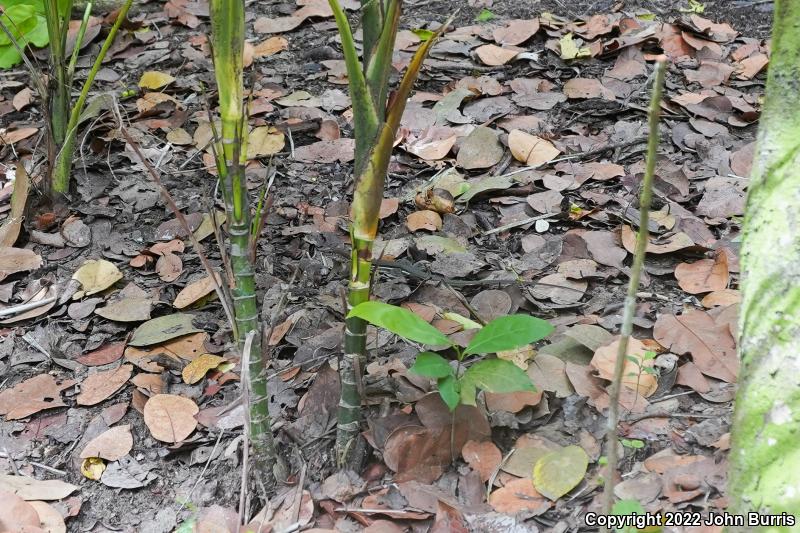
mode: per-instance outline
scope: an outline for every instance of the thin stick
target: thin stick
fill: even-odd
[[[659,139],[659,113],[664,80],[665,62],[662,58],[656,62],[655,78],[649,109],[649,132],[645,174],[641,185],[640,206],[640,220],[627,294],[625,300],[621,334],[614,371],[614,378],[611,383],[609,394],[610,402],[607,424],[607,474],[603,496],[603,513],[610,516],[614,501],[615,477],[618,465],[618,449],[617,427],[619,420],[619,400],[627,352],[628,342],[631,337],[636,306],[636,299],[649,236],[648,228],[649,214],[652,196],[652,185]],[[606,527],[602,527],[604,533],[610,530]]]
[[[199,258],[201,263],[210,277],[229,322],[235,333],[236,325],[230,305],[226,299],[226,295],[218,282],[215,271],[209,262],[204,252],[204,249],[193,233],[190,226],[169,192],[163,184],[157,171],[150,162],[142,153],[138,145],[128,133],[122,122],[121,117],[118,115],[119,128],[128,143],[133,149],[137,156],[145,167],[153,180],[159,188],[167,204],[172,211],[187,234]]]
[[[244,409],[245,417],[245,422],[243,430],[242,468],[239,506],[238,510],[237,533],[239,533],[241,526],[245,517],[245,505],[248,488],[249,452],[250,442],[250,414],[249,409]],[[245,406],[250,406],[249,389],[249,366],[253,341],[256,333],[255,331],[250,331],[247,335],[242,353],[240,382],[242,387],[242,400]]]

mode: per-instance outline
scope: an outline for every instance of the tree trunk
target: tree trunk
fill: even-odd
[[[763,519],[765,514],[796,513],[800,506],[800,445],[800,354],[797,340],[800,336],[800,160],[800,3],[796,0],[778,0],[775,5],[772,51],[766,91],[766,100],[760,124],[747,204],[742,250],[741,367],[732,436],[733,447],[730,456],[729,511],[733,513],[759,512]],[[784,524],[776,527],[748,526],[728,531],[798,531],[797,527]]]

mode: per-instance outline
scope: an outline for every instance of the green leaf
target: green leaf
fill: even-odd
[[[453,312],[445,312],[442,316],[446,319],[456,322],[462,326],[464,330],[475,329],[480,329],[482,325],[472,320],[457,313]]]
[[[511,362],[500,359],[488,359],[478,362],[471,366],[460,379],[462,404],[475,405],[475,394],[477,388],[494,393],[506,393],[524,391],[536,392],[535,387],[527,374]]]
[[[494,353],[501,351],[510,350],[543,339],[554,330],[553,326],[543,320],[527,315],[516,314],[518,315],[501,316],[490,322],[475,335],[465,350],[465,355],[481,353]]]
[[[195,315],[180,313],[168,315],[149,320],[141,324],[134,332],[132,338],[128,341],[128,345],[138,347],[162,343],[180,336],[202,331],[192,325],[192,320]]]
[[[496,18],[496,14],[485,8],[476,16],[475,20],[478,22],[487,22],[492,20]]]
[[[419,37],[422,41],[426,41],[432,38],[435,34],[433,31],[419,28],[416,28],[411,30],[415,35]]]
[[[584,450],[578,446],[571,445],[549,453],[539,459],[533,468],[533,482],[536,489],[543,495],[553,501],[557,500],[576,487],[584,477],[587,471],[589,458]]]
[[[437,381],[439,393],[442,399],[451,411],[455,410],[459,403],[460,395],[459,397],[458,382],[452,374]]]
[[[565,60],[582,58],[591,56],[591,50],[587,47],[579,48],[575,42],[572,33],[568,33],[559,40],[560,46],[561,58]]]
[[[13,45],[9,44],[8,45],[0,46],[0,69],[5,69],[10,68],[22,61],[22,58],[17,49]]]
[[[376,326],[381,327],[406,339],[424,344],[441,346],[453,344],[445,335],[418,316],[404,308],[376,301],[370,301],[359,304],[348,313],[347,318],[355,317],[360,318]]]
[[[431,352],[423,352],[418,355],[414,364],[408,371],[426,377],[438,379],[453,375],[453,370],[446,359],[435,353]]]

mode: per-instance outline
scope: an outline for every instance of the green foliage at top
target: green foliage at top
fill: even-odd
[[[451,410],[461,404],[474,405],[478,389],[495,393],[505,393],[536,390],[527,374],[511,362],[502,359],[486,358],[471,364],[463,373],[459,372],[463,358],[468,355],[487,354],[516,349],[544,338],[553,331],[553,327],[545,321],[528,315],[512,315],[498,317],[481,328],[464,350],[450,341],[448,337],[424,320],[407,309],[376,301],[370,301],[359,304],[349,312],[348,318],[357,317],[411,341],[434,346],[448,346],[456,352],[458,365],[431,351],[422,351],[409,371],[436,380],[441,397]]]
[[[18,49],[23,49],[30,44],[39,47],[45,47],[49,42],[46,20],[44,15],[45,9],[43,0],[0,0],[0,6],[2,10],[0,17],[0,28],[5,28],[11,35],[0,29],[0,69],[8,69],[23,61]]]

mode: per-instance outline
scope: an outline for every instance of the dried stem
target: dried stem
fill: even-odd
[[[627,294],[625,299],[619,346],[615,363],[614,374],[609,393],[610,401],[607,423],[607,443],[606,447],[607,471],[603,496],[603,514],[611,514],[614,501],[615,477],[618,465],[618,446],[617,427],[619,419],[619,400],[628,345],[632,332],[636,305],[636,298],[649,237],[648,226],[652,192],[652,185],[659,138],[659,112],[664,80],[665,62],[661,58],[656,64],[655,77],[651,95],[648,119],[649,131],[645,174],[641,185],[640,202],[640,220]],[[602,528],[606,533],[609,528]]]

